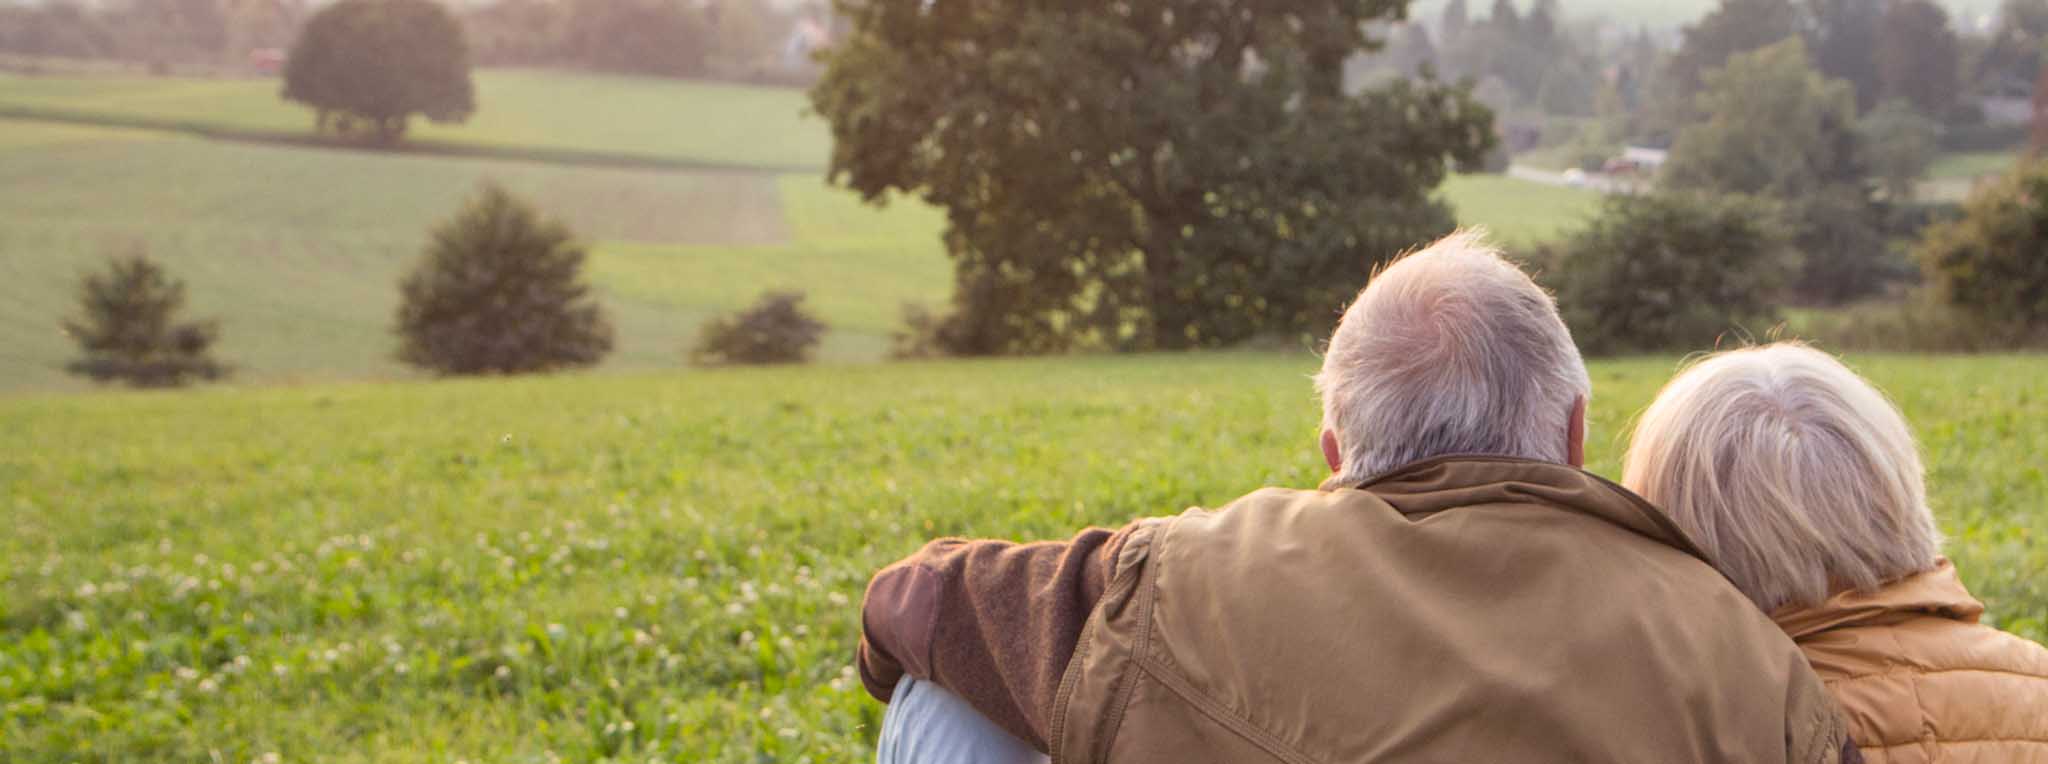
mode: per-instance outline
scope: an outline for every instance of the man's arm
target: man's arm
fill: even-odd
[[[863,635],[857,656],[861,679],[870,694],[886,703],[896,682],[905,674],[937,683],[960,697],[989,719],[1043,751],[1047,749],[1051,706],[1082,629],[1114,573],[1118,556],[1140,522],[1116,531],[1092,528],[1067,541],[1020,544],[1002,541],[941,539],[881,571],[870,582],[862,606]]]

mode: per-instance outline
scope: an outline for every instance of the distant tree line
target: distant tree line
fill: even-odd
[[[805,31],[828,32],[831,18],[822,4],[785,11],[759,0],[500,0],[492,3],[451,8],[472,42],[472,55],[481,65],[574,67],[655,76],[714,77],[761,80],[805,80],[811,72],[806,46],[822,41],[805,39]],[[37,5],[0,5],[0,53],[71,58],[126,60],[159,66],[236,67],[247,65],[254,50],[290,48],[297,43],[302,26],[327,4],[305,0],[112,0],[102,3],[55,0]]]

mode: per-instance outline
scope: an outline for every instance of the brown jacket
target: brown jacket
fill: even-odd
[[[950,688],[990,718],[1063,761],[1239,762],[1466,761],[1837,761],[1847,740],[1830,702],[1795,646],[1709,566],[1661,514],[1622,489],[1577,469],[1510,459],[1469,457],[1421,461],[1355,491],[1259,491],[1215,513],[1202,510],[1047,544],[944,540],[878,574],[864,603],[860,669],[871,693],[882,699],[905,672]]]
[[[1795,639],[1842,708],[1852,737],[1872,763],[1973,762],[2048,763],[2048,648],[1977,623],[1985,608],[1965,590],[1952,564],[1944,559],[1935,570],[1904,578],[1872,593],[1844,592],[1815,608],[1781,612],[1774,618]]]

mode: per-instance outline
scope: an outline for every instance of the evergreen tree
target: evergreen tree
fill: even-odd
[[[218,325],[211,321],[179,322],[175,319],[185,302],[185,286],[140,250],[112,260],[104,271],[86,276],[79,289],[80,316],[63,321],[63,331],[79,344],[83,356],[66,366],[68,371],[102,382],[123,382],[140,387],[178,386],[193,380],[216,380],[227,374],[227,368],[211,356],[209,350],[218,337]]]
[[[527,373],[594,364],[612,349],[613,330],[580,278],[586,254],[563,224],[542,218],[537,212],[495,184],[486,186],[458,214],[436,230],[422,262],[401,283],[402,302],[398,313],[399,359],[411,365],[441,374]]]

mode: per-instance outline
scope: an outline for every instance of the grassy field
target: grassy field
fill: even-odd
[[[1581,226],[1598,211],[1600,194],[1586,189],[1545,185],[1500,175],[1455,175],[1444,184],[1443,193],[1456,209],[1461,224],[1485,226],[1497,240],[1510,245],[1523,245],[1544,242]]]
[[[829,155],[830,139],[819,121],[801,118],[808,103],[802,91],[687,81],[519,70],[484,70],[475,74],[479,110],[467,124],[441,126],[416,119],[411,137],[416,143],[572,151],[769,168],[822,168]],[[312,130],[311,110],[279,99],[279,82],[271,79],[205,79],[132,76],[23,76],[0,73],[0,110],[14,109],[98,119],[143,121],[285,135],[306,135]]]
[[[903,201],[879,211],[807,174],[622,168],[379,153],[203,140],[173,133],[0,119],[0,219],[0,390],[82,388],[61,370],[73,349],[57,329],[81,274],[112,253],[142,245],[190,283],[189,309],[223,321],[222,353],[247,381],[269,382],[405,375],[390,358],[396,280],[417,258],[428,231],[486,179],[498,180],[571,224],[593,247],[588,273],[615,317],[621,346],[607,365],[622,368],[674,367],[701,320],[749,302],[764,288],[804,288],[812,308],[835,329],[821,352],[831,360],[878,358],[905,302],[942,302],[950,286],[950,268],[937,237],[943,222],[934,209]],[[1547,237],[1589,209],[1593,195],[1492,176],[1455,177],[1443,190],[1468,223],[1487,225],[1508,242]],[[178,99],[132,93],[137,104]],[[180,85],[148,81],[164,93],[181,93]]]
[[[942,533],[1038,538],[1226,501],[1261,485],[1311,486],[1318,478],[1310,357],[1227,354],[721,371],[683,376],[619,375],[0,399],[0,664],[0,761],[251,761],[274,751],[285,761],[382,762],[718,761],[854,761],[866,758],[880,706],[866,699],[850,669],[858,596],[871,570]],[[2036,455],[2048,449],[2047,357],[1871,357],[1855,362],[1901,401],[1928,453],[1933,501],[1965,579],[2001,626],[2040,640],[2048,628],[2048,480]],[[1613,477],[1628,421],[1673,369],[1669,359],[1595,364],[1594,469]]]
[[[1973,152],[1944,154],[1929,168],[1928,177],[1932,180],[1973,180],[1983,176],[2001,174],[2012,168],[2019,158],[2019,154],[2015,152]]]
[[[642,368],[676,366],[696,325],[709,314],[738,307],[766,288],[801,287],[836,333],[823,350],[829,358],[875,358],[901,301],[942,299],[948,282],[935,213],[908,204],[877,212],[813,177],[751,173],[650,171],[376,154],[214,142],[147,132],[0,120],[0,245],[0,390],[70,385],[60,368],[71,351],[56,322],[72,305],[71,288],[81,273],[111,253],[140,243],[190,283],[189,309],[223,320],[222,354],[257,381],[400,375],[389,357],[397,278],[417,259],[430,226],[448,215],[485,179],[496,179],[574,226],[593,246],[589,274],[618,323],[620,346],[611,365]]]

